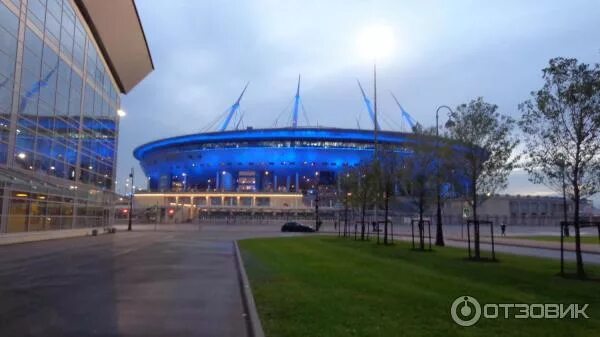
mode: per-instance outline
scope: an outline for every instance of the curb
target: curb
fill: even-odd
[[[499,242],[495,241],[495,245],[507,246],[511,246],[524,248],[543,249],[549,250],[560,251],[560,247],[547,246],[525,243],[514,242],[508,243]],[[596,255],[600,255],[600,251],[590,250],[586,248],[582,247],[581,250],[582,253]],[[447,240],[458,242],[467,242],[467,240],[462,239],[448,238]],[[576,249],[570,248],[566,248],[565,246],[564,251],[574,253]],[[491,240],[480,240],[481,243],[486,244],[491,244]]]
[[[240,286],[243,300],[244,312],[247,324],[249,336],[254,337],[263,337],[265,336],[259,316],[256,307],[253,295],[241,256],[238,245],[237,240],[234,243],[237,266]]]
[[[495,240],[495,245],[507,246],[511,246],[523,248],[527,248],[540,249],[560,251],[560,247],[539,245],[534,243],[524,242],[504,242]],[[600,255],[600,251],[596,250],[591,250],[585,247],[581,247],[581,253],[596,255]],[[466,239],[462,239],[455,237],[450,236],[443,239],[456,242],[462,242],[466,243],[468,241]],[[410,239],[412,235],[408,234],[394,234],[393,237],[396,238],[403,238]],[[576,249],[572,248],[565,247],[563,251],[574,253]],[[491,244],[491,240],[483,239],[485,240],[480,239],[480,243],[487,244]],[[333,233],[337,235],[337,232]],[[520,240],[526,240],[525,238]]]
[[[98,229],[97,236],[108,234],[101,226],[97,228],[67,229],[57,230],[53,230],[30,232],[24,232],[4,234],[0,234],[0,246],[4,246],[37,242],[43,241],[68,239],[93,236],[92,233],[93,229]]]

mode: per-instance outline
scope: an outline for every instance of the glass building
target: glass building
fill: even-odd
[[[88,0],[0,0],[0,232],[18,232],[98,226],[106,225],[111,217],[115,186],[116,158],[119,119],[120,95],[128,92],[154,68],[134,1],[111,2]]]

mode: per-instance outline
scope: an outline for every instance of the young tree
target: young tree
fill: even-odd
[[[600,188],[600,65],[596,64],[593,67],[584,63],[579,63],[577,59],[555,58],[549,61],[549,65],[543,71],[544,86],[539,90],[531,93],[532,98],[519,106],[523,116],[520,123],[526,142],[526,169],[534,181],[552,186],[561,186],[574,202],[573,221],[575,232],[577,275],[582,278],[585,276],[581,252],[580,227],[580,203],[582,198],[596,194]]]
[[[480,97],[470,102],[459,106],[451,113],[451,117],[455,123],[454,127],[450,129],[450,136],[461,144],[462,149],[454,151],[454,158],[457,166],[463,170],[467,183],[465,196],[472,206],[472,218],[474,222],[474,242],[475,258],[480,259],[480,240],[479,221],[477,213],[477,207],[483,200],[482,196],[494,194],[498,190],[506,188],[508,176],[514,167],[519,156],[513,156],[513,150],[519,142],[511,133],[516,122],[508,116],[498,113],[498,105],[487,103]]]
[[[379,149],[380,176],[380,181],[379,186],[382,186],[381,191],[383,196],[384,208],[384,236],[383,238],[384,244],[388,244],[388,234],[389,204],[390,198],[394,196],[395,186],[401,179],[400,179],[403,173],[402,167],[403,163],[401,154],[397,152],[393,146],[389,145],[382,145]]]
[[[459,181],[457,179],[455,163],[453,161],[454,151],[450,143],[438,138],[436,142],[437,171],[436,174],[437,179],[436,184],[436,202],[439,208],[436,214],[436,235],[435,246],[445,246],[444,240],[441,213],[441,209],[445,200],[452,195],[457,190],[456,185]]]
[[[350,210],[352,215],[354,208],[358,205],[360,205],[359,200],[356,196],[359,192],[360,184],[360,173],[358,169],[354,168],[349,168],[340,174],[339,179],[341,180],[340,185],[341,189],[339,197],[340,202],[344,203],[344,223],[343,236],[345,237],[349,235],[350,231],[348,227],[349,215]]]
[[[351,194],[349,198],[350,202],[353,206],[358,207],[360,211],[361,223],[361,227],[360,231],[361,240],[365,240],[366,236],[366,212],[369,206],[373,204],[376,196],[378,183],[377,179],[379,175],[378,166],[377,162],[361,162],[358,166],[351,168],[346,174],[345,180],[348,185],[348,192]]]
[[[420,249],[424,249],[423,225],[425,211],[429,209],[436,199],[437,183],[437,170],[436,145],[434,140],[426,135],[423,130],[415,132],[421,136],[412,148],[414,152],[404,160],[403,165],[404,173],[401,180],[404,194],[408,197],[412,199],[419,212],[419,237]]]

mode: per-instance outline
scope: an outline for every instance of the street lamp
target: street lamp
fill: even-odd
[[[436,190],[437,206],[436,221],[437,219],[436,232],[436,246],[444,246],[442,227],[441,202],[441,195],[440,168],[439,161],[440,163],[439,146],[439,111],[442,109],[447,109],[452,115],[453,111],[450,107],[444,105],[440,105],[436,110],[436,153],[438,157],[436,162],[437,164]],[[449,118],[445,125],[446,128],[451,128],[455,126],[455,122],[451,118],[449,114]]]
[[[391,27],[381,24],[376,24],[364,28],[358,35],[357,43],[359,50],[364,57],[373,61],[373,102],[373,119],[374,129],[373,136],[374,146],[373,157],[374,161],[378,161],[378,130],[379,132],[378,117],[377,84],[377,61],[386,58],[391,54],[394,44],[394,35]],[[374,216],[377,220],[377,201],[374,206]],[[379,198],[376,195],[376,200]]]
[[[373,61],[373,81],[374,91],[373,95],[374,103],[373,107],[374,137],[374,158],[377,159],[378,141],[378,123],[377,114],[378,110],[377,99],[377,61],[390,55],[392,51],[394,38],[392,29],[386,25],[379,24],[366,27],[359,33],[357,40],[357,45],[362,56]]]
[[[319,231],[321,223],[319,215],[319,200],[320,202],[319,195],[319,173],[317,170],[315,173],[316,186],[315,199],[315,231]]]
[[[344,232],[344,236],[345,238],[347,234],[348,218],[348,205],[349,199],[352,195],[352,193],[351,192],[347,192],[345,200],[345,217]]]
[[[128,218],[128,231],[132,231],[132,222],[133,204],[133,200],[135,191],[134,182],[134,168],[132,167],[130,172],[129,177],[131,180],[131,190],[129,207]]]
[[[120,117],[124,117],[126,116],[126,112],[122,109],[118,109],[117,111],[117,115]]]

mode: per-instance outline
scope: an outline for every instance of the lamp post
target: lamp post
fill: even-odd
[[[437,165],[436,184],[436,195],[437,207],[436,218],[437,222],[436,227],[436,240],[435,244],[438,246],[444,246],[443,232],[442,227],[441,202],[441,189],[440,174],[440,170],[439,137],[439,111],[444,108],[448,110],[451,114],[454,111],[449,107],[445,105],[440,105],[436,110],[436,153],[438,157],[436,161]],[[449,118],[445,125],[446,128],[450,128],[456,124]]]
[[[382,60],[391,54],[393,47],[394,35],[391,27],[384,24],[376,24],[364,28],[358,37],[358,41],[359,50],[369,59],[373,61],[373,109],[373,122],[374,126],[373,135],[374,148],[373,153],[373,159],[376,165],[378,165],[378,132],[379,134],[378,115],[377,86],[377,62]],[[374,209],[374,216],[376,222],[377,220],[378,202],[375,202]],[[380,200],[377,194],[375,197],[376,201]]]
[[[351,192],[347,192],[345,200],[345,208],[344,227],[344,236],[345,238],[347,234],[348,218],[348,206],[349,198],[350,198],[352,194]]]
[[[131,180],[131,190],[129,208],[128,216],[129,214],[128,221],[128,231],[132,231],[132,221],[133,205],[134,191],[135,193],[134,184],[134,168],[132,167],[130,172],[129,177]]]
[[[316,186],[315,193],[315,230],[319,232],[320,227],[319,206],[319,200],[320,202],[319,195],[319,171],[315,172],[315,181],[316,179],[315,188]]]
[[[367,60],[373,60],[374,100],[374,111],[373,111],[375,154],[377,153],[377,136],[378,131],[377,114],[377,61],[380,61],[388,57],[392,53],[394,42],[394,35],[392,27],[388,25],[380,23],[375,23],[368,26],[365,26],[359,33],[357,37],[357,44],[358,52]]]

